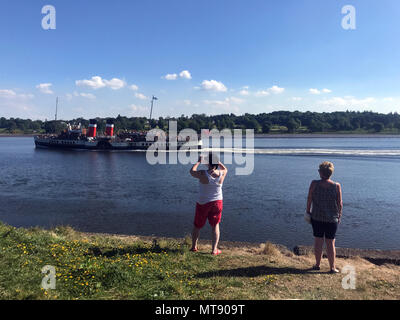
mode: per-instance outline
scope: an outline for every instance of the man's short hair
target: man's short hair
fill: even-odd
[[[214,169],[217,169],[219,164],[219,156],[218,158],[217,154],[210,152],[208,158],[208,162],[210,167]]]

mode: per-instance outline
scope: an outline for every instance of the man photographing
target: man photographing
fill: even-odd
[[[202,158],[200,155],[198,162],[191,168],[190,173],[193,177],[199,179],[199,197],[197,202],[194,222],[194,226],[192,234],[192,246],[191,251],[195,252],[199,250],[197,245],[200,232],[200,229],[204,227],[207,220],[207,218],[212,228],[212,254],[217,255],[222,252],[218,249],[218,244],[220,235],[219,222],[220,224],[223,207],[223,201],[222,186],[228,170],[219,160],[215,154],[210,153],[208,157],[208,170],[198,170],[199,165],[202,163]]]

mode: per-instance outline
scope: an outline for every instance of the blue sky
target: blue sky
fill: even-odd
[[[199,113],[214,114],[229,113],[242,114],[289,110],[311,111],[370,110],[386,113],[400,111],[400,41],[400,2],[396,0],[332,0],[328,1],[312,0],[201,0],[152,0],[76,1],[2,0],[0,6],[0,116],[42,119],[54,117],[55,98],[60,97],[59,118],[125,116],[148,116],[151,95],[159,97],[155,106],[154,117]],[[41,23],[44,16],[41,12],[43,5],[53,5],[56,10],[56,30],[44,30]],[[356,11],[356,30],[342,29],[342,8],[346,5],[353,5]]]

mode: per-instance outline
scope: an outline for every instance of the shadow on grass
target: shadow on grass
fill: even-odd
[[[220,270],[200,273],[195,276],[199,278],[224,277],[255,277],[265,275],[273,275],[296,274],[322,274],[325,272],[320,272],[309,269],[299,269],[287,267],[280,267],[258,266],[253,267],[239,268],[234,269]]]
[[[117,248],[109,249],[105,248],[95,247],[91,247],[89,250],[89,254],[95,256],[101,256],[111,258],[109,257],[122,256],[127,254],[131,255],[151,253],[164,253],[162,252],[171,253],[177,253],[182,251],[175,249],[162,248],[158,246],[147,247],[135,246],[131,246],[133,247]]]

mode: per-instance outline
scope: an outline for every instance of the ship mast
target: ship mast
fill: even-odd
[[[151,101],[151,108],[149,122],[151,121],[152,117],[153,106],[154,100],[158,100],[158,98],[156,98],[153,94]]]
[[[55,117],[55,121],[57,121],[58,106],[58,97],[56,97],[56,108]]]

